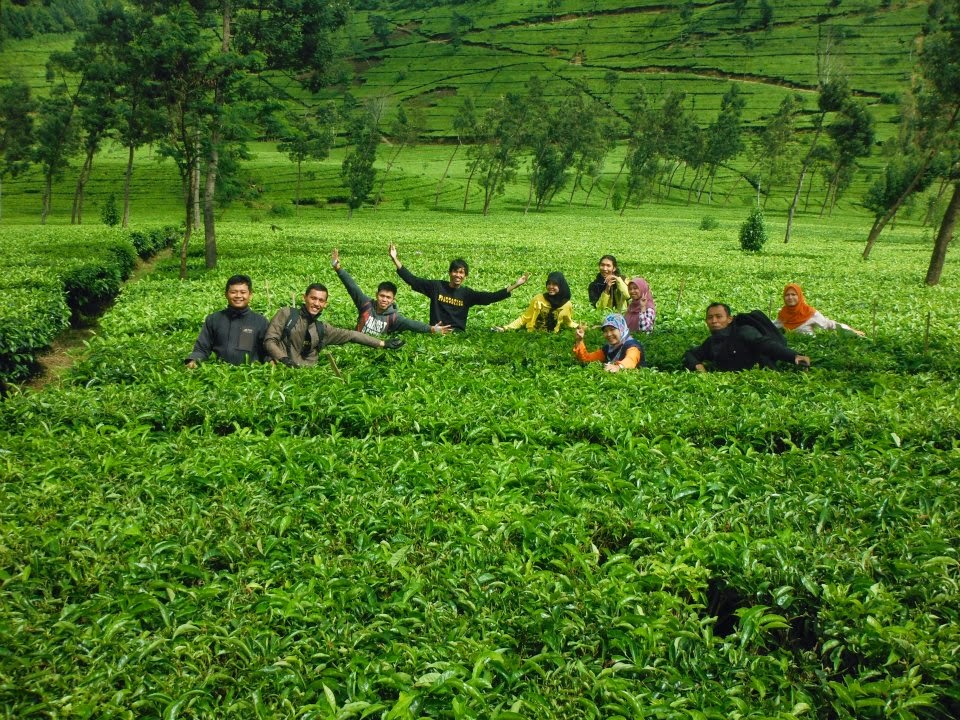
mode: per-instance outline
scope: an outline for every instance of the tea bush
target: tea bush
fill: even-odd
[[[601,717],[936,718],[957,715],[956,662],[960,644],[960,451],[959,296],[951,281],[933,290],[916,284],[929,248],[904,226],[879,246],[869,266],[859,261],[860,235],[838,223],[757,255],[739,254],[734,212],[713,233],[701,233],[698,216],[471,218],[381,210],[322,225],[285,220],[283,232],[256,225],[222,225],[220,268],[207,273],[192,255],[188,280],[180,282],[174,259],[124,289],[78,366],[60,386],[7,398],[0,421],[0,701],[17,715],[537,718]],[[238,271],[254,276],[253,307],[269,316],[316,279],[330,287],[329,320],[352,327],[356,312],[328,264],[332,247],[365,290],[395,276],[385,246],[396,241],[404,264],[421,277],[444,277],[450,257],[467,257],[472,287],[495,290],[529,269],[532,281],[504,302],[471,311],[468,333],[457,336],[408,335],[406,346],[393,354],[350,345],[332,349],[341,376],[324,361],[317,368],[182,366],[205,314],[223,305],[223,281]],[[572,360],[572,334],[489,333],[519,314],[553,269],[563,269],[573,289],[576,317],[595,325],[585,292],[603,253],[615,254],[626,274],[643,274],[651,283],[658,309],[656,332],[644,339],[651,368],[613,375]],[[704,338],[703,308],[714,299],[775,312],[784,283],[801,282],[812,305],[869,333],[864,339],[834,334],[789,339],[814,361],[811,369],[704,375],[678,371],[683,350]],[[404,314],[424,319],[428,304],[401,284],[397,300]]]

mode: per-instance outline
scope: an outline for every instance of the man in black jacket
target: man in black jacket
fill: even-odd
[[[707,369],[725,371],[739,371],[757,366],[773,368],[778,360],[804,366],[810,366],[810,357],[799,354],[777,339],[765,335],[752,325],[736,325],[729,306],[722,303],[713,303],[707,307],[705,321],[711,334],[703,344],[686,352],[683,364],[690,370],[706,373]]]
[[[188,368],[194,368],[213,353],[221,360],[230,364],[239,365],[251,362],[262,362],[265,358],[263,344],[268,322],[264,316],[249,309],[249,303],[252,297],[252,281],[248,275],[234,275],[227,280],[225,294],[228,303],[225,309],[211,314],[206,317],[192,352],[184,361]]]

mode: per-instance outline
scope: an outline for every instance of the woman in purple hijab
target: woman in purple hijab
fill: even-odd
[[[627,286],[631,300],[624,313],[629,331],[651,333],[655,324],[656,308],[654,299],[648,283],[642,276],[632,277]]]

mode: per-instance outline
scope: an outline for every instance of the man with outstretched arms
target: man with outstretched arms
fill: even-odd
[[[389,254],[397,270],[398,275],[414,290],[430,298],[430,325],[436,325],[441,323],[449,326],[456,331],[465,331],[469,309],[477,305],[487,305],[504,300],[518,287],[526,283],[529,273],[525,274],[512,284],[503,289],[493,292],[477,291],[463,285],[469,271],[466,261],[460,258],[451,261],[448,272],[449,280],[430,280],[417,277],[404,267],[399,260],[396,245],[390,244]]]
[[[399,313],[395,301],[397,288],[394,283],[387,281],[381,282],[378,286],[375,300],[363,293],[352,277],[341,265],[338,248],[332,250],[331,264],[347,290],[359,313],[356,331],[366,334],[380,337],[394,332],[409,331],[424,333],[447,333],[450,327],[441,323],[431,325],[405,317]]]
[[[376,348],[396,349],[404,344],[398,337],[384,340],[357,332],[332,326],[318,319],[328,303],[328,291],[322,284],[316,283],[308,286],[303,298],[303,303],[299,308],[289,307],[281,308],[274,316],[267,329],[264,344],[267,353],[272,360],[291,367],[312,366],[316,364],[320,350],[329,345],[337,345],[352,342]]]
[[[266,317],[248,308],[252,295],[252,279],[246,275],[234,275],[227,280],[225,292],[227,307],[206,317],[192,351],[184,362],[191,370],[213,354],[222,361],[236,365],[264,361],[266,356],[263,347],[263,343],[268,324]]]
[[[796,352],[787,346],[784,340],[773,335],[766,335],[753,325],[736,323],[729,306],[723,303],[711,303],[706,310],[705,321],[711,334],[702,344],[687,351],[684,357],[684,364],[687,369],[702,372],[710,370],[729,371],[739,371],[758,366],[772,369],[778,360],[805,367],[810,365],[810,358]],[[773,332],[780,334],[774,327]]]

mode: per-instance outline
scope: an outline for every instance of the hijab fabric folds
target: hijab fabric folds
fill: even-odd
[[[642,296],[646,296],[647,300],[647,308],[651,308],[656,311],[655,301],[647,281],[641,275],[631,278],[628,284],[635,284],[640,291]],[[631,300],[624,314],[628,325],[637,325],[641,308],[639,300]]]
[[[784,305],[778,313],[778,319],[786,329],[793,330],[807,322],[816,312],[815,308],[807,304],[801,287],[795,283],[788,283],[784,289],[784,293],[791,289],[795,291],[798,296],[799,301],[795,306],[791,307]]]
[[[557,310],[571,300],[571,292],[568,284],[562,272],[556,271],[550,273],[545,284],[556,284],[559,288],[558,294],[554,295],[544,292],[543,297],[549,303],[551,310],[546,320],[546,327],[548,331],[555,331],[557,320]]]
[[[601,328],[611,326],[617,329],[620,334],[620,342],[617,344],[623,344],[626,340],[630,338],[630,332],[625,319],[622,314],[612,313],[606,316],[601,324]]]

